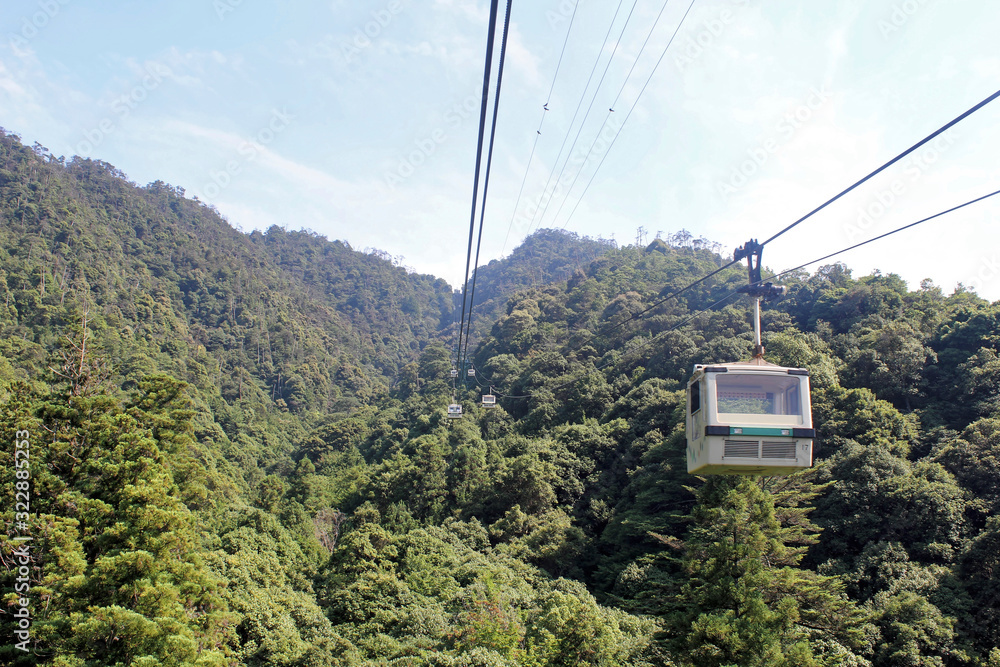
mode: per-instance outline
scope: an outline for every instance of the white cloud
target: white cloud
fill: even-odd
[[[487,3],[483,3],[482,6],[475,0],[434,0],[434,9],[448,14],[460,16],[468,20],[478,23],[486,24],[489,19],[489,7]]]
[[[508,37],[507,54],[507,64],[513,66],[517,80],[519,86],[527,85],[538,89],[543,85],[542,78],[539,68],[540,64],[537,56],[531,52],[526,43],[524,37],[516,23],[511,25]]]
[[[1,59],[0,61],[0,90],[4,95],[6,104],[12,108],[17,106],[28,107],[38,110],[39,106],[36,100],[36,96],[17,80],[9,69]]]

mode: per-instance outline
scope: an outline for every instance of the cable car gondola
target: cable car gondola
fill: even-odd
[[[687,469],[690,474],[740,474],[773,475],[787,474],[812,466],[812,446],[815,433],[812,425],[808,370],[783,367],[756,358],[750,362],[695,366],[688,388],[687,433]]]
[[[483,394],[481,398],[482,398],[482,404],[481,402],[483,408],[492,408],[496,407],[496,396],[492,394]]]
[[[475,377],[476,373],[475,369],[471,367],[467,369],[467,376],[471,378]]]
[[[450,377],[455,378],[456,378],[460,375],[458,370],[453,368],[450,372]]]
[[[450,419],[458,419],[462,418],[462,406],[459,404],[450,404],[447,409],[447,417]]]
[[[696,364],[687,388],[687,471],[699,475],[724,474],[774,475],[788,474],[812,465],[812,448],[815,432],[812,426],[809,375],[806,369],[779,366],[765,361],[760,332],[760,300],[781,296],[786,288],[763,282],[760,276],[761,245],[752,240],[735,252],[735,259],[748,258],[750,285],[740,289],[754,298],[754,351],[752,361],[711,365]]]

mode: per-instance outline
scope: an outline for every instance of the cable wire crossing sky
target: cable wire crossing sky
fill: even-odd
[[[500,258],[535,228],[558,228],[627,244],[684,229],[733,249],[751,238],[768,238],[1000,89],[1000,4],[969,0],[882,0],[806,3],[784,0],[610,1],[513,2],[480,260]],[[215,207],[242,230],[303,227],[358,247],[385,250],[407,267],[462,283],[490,10],[486,0],[339,0],[301,5],[236,0],[88,3],[78,0],[8,0],[0,24],[0,126],[56,154],[104,160],[141,185],[160,179]],[[763,261],[779,272],[1000,189],[1000,103],[990,103],[769,244]],[[1000,203],[990,198],[837,257],[860,275],[876,270],[900,274],[915,290],[926,277],[949,293],[960,283],[992,301],[1000,298]]]

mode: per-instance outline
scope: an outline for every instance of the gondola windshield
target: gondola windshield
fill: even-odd
[[[799,376],[769,376],[723,375],[716,379],[718,415],[721,421],[728,421],[730,417],[751,417],[750,421],[757,423],[788,423],[788,416],[798,416],[796,423],[801,423],[801,403],[799,395]],[[780,418],[772,421],[769,416],[776,416]]]

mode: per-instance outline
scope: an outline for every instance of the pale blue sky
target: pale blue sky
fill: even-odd
[[[573,10],[574,0],[515,0],[481,262],[499,257],[539,224],[633,244],[640,225],[651,235],[685,228],[729,247],[769,236],[908,146],[1000,88],[1000,4],[983,0],[698,0],[628,120],[622,124],[691,0],[670,0],[658,23],[662,0],[621,0],[606,0],[579,0],[566,52],[551,98],[547,97]],[[376,247],[403,258],[402,263],[459,284],[464,267],[488,9],[486,0],[339,0],[296,4],[259,0],[194,0],[156,1],[6,0],[0,26],[0,125],[67,158],[75,154],[106,160],[140,184],[163,179],[214,205],[239,228],[305,227],[360,248]],[[950,136],[876,179],[767,247],[764,264],[778,271],[1000,188],[1000,100],[959,125]],[[1000,203],[991,200],[841,258],[860,275],[876,268],[901,274],[914,289],[927,276],[949,292],[961,281],[989,299],[1000,299]],[[611,63],[555,196],[542,219],[529,215],[545,186],[567,133],[571,145],[587,107],[570,123],[581,97],[588,102],[613,50]],[[545,102],[549,103],[520,204],[514,208]],[[594,150],[564,205],[566,192],[591,146]],[[604,155],[606,160],[577,207],[580,194]],[[595,78],[585,95],[583,89],[599,55]]]

